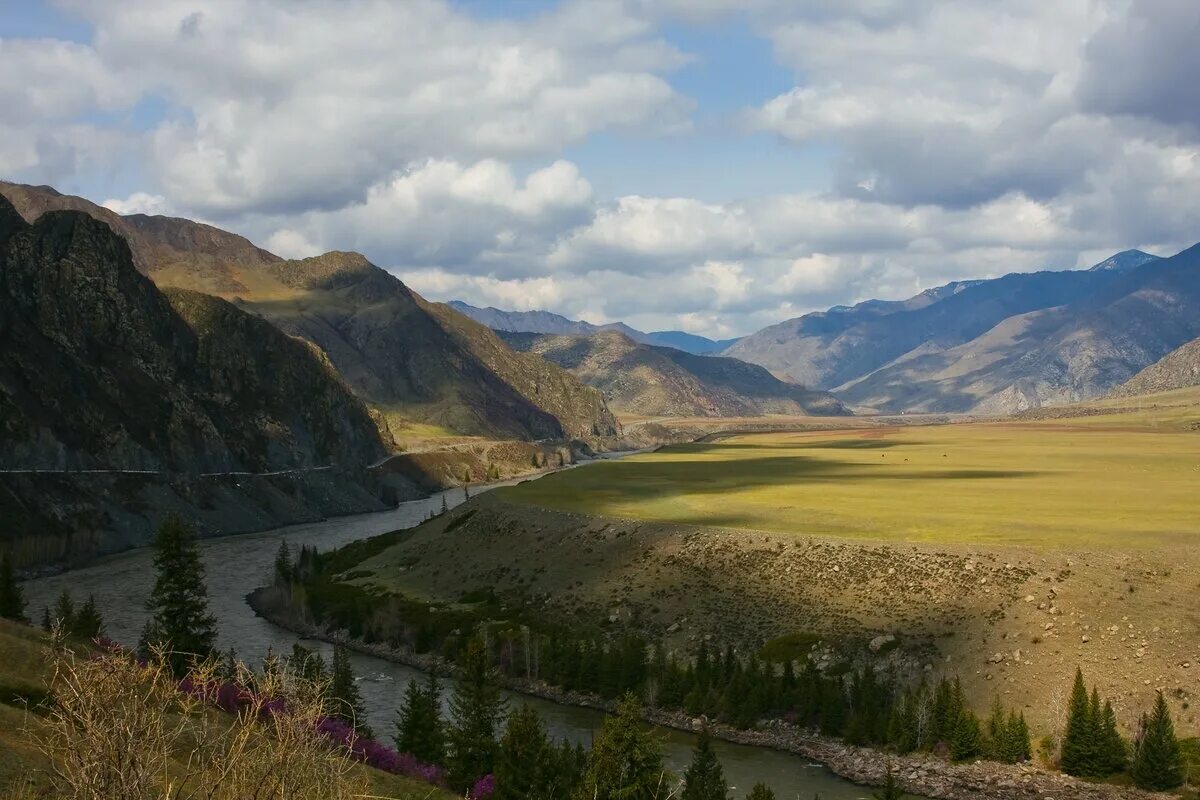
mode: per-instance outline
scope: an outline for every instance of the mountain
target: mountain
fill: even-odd
[[[889,412],[911,411],[1008,413],[1031,407],[1096,398],[1199,332],[1195,314],[1196,277],[1191,250],[1165,260],[1138,251],[1125,251],[1088,270],[1011,274],[997,279],[950,284],[903,301],[871,301],[789,320],[742,339],[724,354],[763,365],[778,375],[832,391],[852,407]]]
[[[589,439],[616,433],[616,424],[599,393],[537,357],[510,351],[491,330],[441,305],[428,303],[389,273],[356,254],[335,252],[304,260],[286,261],[235,235],[185,219],[136,215],[123,217],[80,198],[62,195],[52,189],[0,183],[0,194],[8,196],[24,218],[31,221],[52,209],[76,209],[101,220],[128,241],[136,267],[162,288],[186,289],[218,297],[317,347],[349,387],[372,407],[397,439],[432,428],[449,433],[523,439]]]
[[[573,373],[582,381],[601,390],[610,406],[618,411],[645,416],[756,416],[766,414],[810,414],[835,415],[848,413],[832,396],[780,381],[763,368],[730,358],[697,355],[670,348],[639,343],[623,333],[609,330],[587,335],[562,335],[506,332],[503,336],[515,349],[533,352]]]
[[[712,340],[705,337],[680,331],[663,331],[647,333],[636,330],[621,322],[597,325],[582,321],[577,321],[548,311],[535,311],[519,312],[501,310],[493,307],[479,308],[455,299],[448,304],[457,311],[499,332],[518,332],[544,334],[590,335],[607,331],[616,331],[639,343],[670,347],[699,355],[719,352],[734,343],[737,339],[721,340]]]
[[[30,225],[0,196],[0,431],[0,464],[9,469],[118,469],[202,472],[261,471],[340,464],[360,467],[381,458],[388,449],[366,407],[349,390],[318,351],[220,299],[181,290],[161,291],[135,268],[130,247],[108,225],[77,211],[48,211]]]
[[[1127,272],[1137,268],[1151,261],[1158,260],[1160,257],[1135,249],[1131,249],[1116,254],[1090,268],[1093,271],[1110,271]]]
[[[1196,386],[1200,386],[1200,338],[1186,343],[1158,361],[1142,370],[1129,380],[1117,387],[1109,396],[1118,397],[1130,397]]]

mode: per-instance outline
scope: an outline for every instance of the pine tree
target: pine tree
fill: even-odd
[[[41,624],[42,630],[48,633],[53,629],[53,623],[49,608],[44,606]]]
[[[476,638],[469,643],[462,659],[457,681],[450,704],[451,722],[448,738],[448,778],[453,788],[461,790],[468,788],[476,779],[493,772],[497,744],[496,735],[505,710],[505,703],[498,688],[498,678],[482,641]]]
[[[550,743],[540,716],[531,706],[523,705],[515,709],[509,716],[504,733],[500,740],[495,764],[496,790],[494,797],[498,800],[555,800],[550,793],[554,787],[556,753]]]
[[[178,516],[171,515],[161,523],[154,544],[154,563],[157,573],[156,581],[146,606],[152,616],[147,632],[155,638],[146,644],[157,644],[166,650],[168,663],[177,676],[184,674],[197,659],[207,658],[212,654],[216,637],[215,618],[209,613],[204,571],[191,527]]]
[[[949,743],[951,758],[956,761],[964,761],[976,757],[983,749],[983,736],[978,719],[973,712],[964,708],[960,713],[959,719]]]
[[[684,774],[684,784],[680,800],[728,800],[728,786],[725,780],[722,767],[713,748],[711,735],[707,726],[702,729],[693,753],[692,762]]]
[[[1154,711],[1148,717],[1144,715],[1136,745],[1131,773],[1135,783],[1140,788],[1156,791],[1170,790],[1182,785],[1184,778],[1182,756],[1171,716],[1162,692],[1157,693]]]
[[[75,610],[73,600],[68,590],[64,588],[57,599],[52,614],[53,621],[63,632],[70,634],[74,627],[75,619]]]
[[[398,750],[412,755],[423,762],[431,764],[441,764],[445,758],[445,745],[441,709],[441,685],[436,673],[430,672],[424,688],[415,679],[408,684],[402,706],[398,714],[395,742]]]
[[[335,645],[331,669],[329,693],[332,706],[331,715],[344,721],[352,726],[357,735],[367,738],[371,738],[371,731],[367,724],[362,700],[355,681],[348,651],[341,645]]]
[[[82,605],[74,617],[71,628],[72,635],[78,638],[88,640],[94,639],[102,635],[104,630],[104,624],[95,602],[94,596],[89,596],[88,600]]]
[[[885,781],[880,790],[873,793],[874,800],[901,800],[905,793],[896,780],[894,772],[890,764],[886,774]]]
[[[21,586],[17,581],[10,555],[7,551],[0,555],[0,618],[22,622],[26,621],[25,612],[25,602]]]
[[[287,586],[292,583],[294,576],[294,569],[290,549],[286,540],[281,540],[279,548],[275,559],[273,573],[273,583],[277,586]]]
[[[1067,774],[1079,776],[1094,776],[1097,771],[1096,757],[1097,749],[1095,730],[1096,726],[1091,711],[1091,706],[1081,669],[1077,669],[1077,673],[1069,702],[1068,718],[1062,744],[1061,768]]]
[[[587,769],[575,794],[576,800],[666,800],[676,779],[665,769],[662,744],[642,723],[640,703],[631,693],[619,702],[616,714],[606,717],[594,742]]]
[[[760,782],[755,784],[750,793],[747,795],[746,800],[776,800],[775,793],[765,784]]]

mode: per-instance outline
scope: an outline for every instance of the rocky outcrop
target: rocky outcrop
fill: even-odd
[[[1200,339],[1195,339],[1173,351],[1159,361],[1144,369],[1128,381],[1115,389],[1110,396],[1115,397],[1130,397],[1196,386],[1200,386]]]
[[[772,414],[793,415],[841,415],[849,412],[831,395],[779,380],[763,368],[731,358],[696,355],[672,348],[642,344],[619,332],[606,331],[589,335],[541,335],[529,333],[504,333],[505,340],[514,348],[535,353],[569,371],[585,383],[601,390],[610,406],[626,413],[656,417],[736,417]]]

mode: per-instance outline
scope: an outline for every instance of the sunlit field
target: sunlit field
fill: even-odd
[[[513,502],[608,516],[809,534],[935,542],[1107,548],[1189,543],[1200,529],[1200,435],[1175,424],[1156,427],[1128,417],[1124,428],[1106,418],[1086,417],[1077,419],[739,435],[712,442],[669,447],[658,452],[572,470],[502,491]]]

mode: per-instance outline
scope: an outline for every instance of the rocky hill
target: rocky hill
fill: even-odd
[[[573,373],[584,382],[601,390],[609,404],[618,411],[645,416],[756,416],[766,414],[802,415],[807,414],[835,415],[847,412],[833,396],[778,380],[765,369],[730,358],[695,355],[675,349],[642,344],[617,331],[606,331],[590,335],[543,335],[528,333],[505,333],[504,338],[516,349],[531,351]]]
[[[1115,389],[1110,396],[1115,397],[1129,397],[1179,389],[1189,387],[1200,386],[1200,337],[1181,346],[1157,362],[1139,372],[1132,378]]]
[[[62,195],[50,188],[0,183],[0,195],[8,196],[22,216],[30,222],[51,209],[76,209],[104,222],[128,241],[135,265],[161,288],[181,288],[220,297],[265,319],[283,331],[316,345],[352,390],[370,405],[390,433],[406,439],[418,425],[422,433],[444,433],[530,439],[587,439],[615,434],[616,424],[599,393],[535,356],[511,352],[490,330],[441,305],[430,304],[389,273],[356,254],[331,253],[311,259],[285,261],[238,236],[190,220],[136,215],[123,217],[80,198]]]
[[[991,280],[951,284],[898,303],[873,301],[798,318],[767,328],[737,343],[725,353],[765,366],[775,373],[830,390],[852,407],[887,412],[913,411],[1005,413],[1100,396],[1200,332],[1200,275],[1195,248],[1163,260],[1138,251],[1122,252],[1089,270],[1014,274]]]
[[[737,339],[717,340],[681,331],[660,331],[647,333],[634,329],[622,322],[597,325],[583,321],[573,320],[555,313],[540,310],[520,312],[503,310],[492,307],[481,308],[456,300],[448,304],[457,311],[499,332],[550,334],[588,335],[611,331],[620,333],[639,343],[670,347],[697,355],[717,353],[735,343]]]
[[[47,212],[30,226],[0,197],[0,401],[4,443],[0,459],[5,468],[66,469],[133,469],[202,472],[275,470],[333,464],[364,465],[382,457],[387,448],[365,406],[343,384],[320,354],[265,322],[213,297],[182,291],[164,293],[135,269],[129,246],[109,226],[79,211]]]

